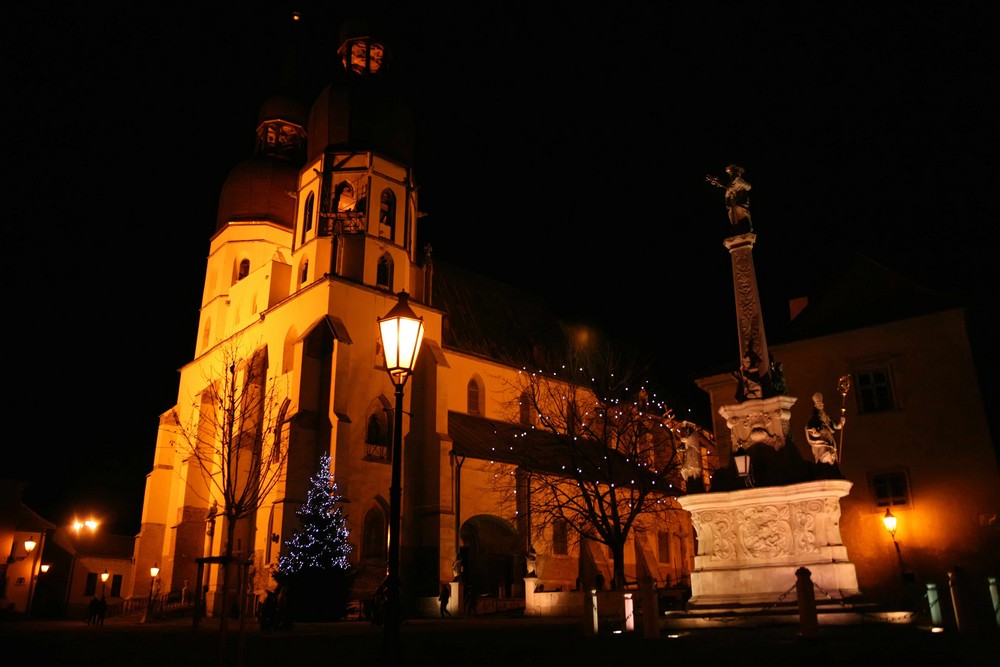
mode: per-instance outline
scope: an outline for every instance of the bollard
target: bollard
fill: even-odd
[[[589,589],[586,595],[588,609],[588,613],[585,617],[587,624],[586,630],[588,635],[597,635],[598,631],[598,601],[596,589]]]
[[[941,610],[941,606],[936,584],[932,582],[927,582],[927,597],[932,625],[938,627],[942,626],[943,622],[943,618]]]
[[[997,577],[991,575],[988,579],[989,588],[994,614],[995,621],[999,627],[1000,625],[1000,593],[998,593],[998,586]]]
[[[796,585],[800,623],[800,635],[804,637],[818,637],[818,621],[815,600],[815,594],[810,570],[801,566],[795,573],[797,578]]]
[[[635,630],[634,619],[634,606],[633,593],[627,591],[624,596],[625,632],[632,632]]]
[[[960,588],[962,584],[961,569],[957,566],[952,570],[947,573],[952,603],[953,611],[955,618],[956,628],[958,632],[963,632],[964,610],[962,604],[962,592]]]

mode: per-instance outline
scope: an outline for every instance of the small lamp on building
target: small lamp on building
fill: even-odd
[[[897,519],[888,507],[885,514],[882,518],[883,524],[891,536],[896,551],[902,577],[904,581],[909,581],[915,577],[912,573],[907,573],[904,564],[901,553],[901,549],[899,544],[895,538],[897,527]]]
[[[50,568],[50,564],[41,564],[40,569],[41,573],[46,573],[48,572]]]
[[[391,465],[388,574],[386,581],[386,609],[384,623],[384,641],[391,662],[398,660],[400,626],[402,621],[402,612],[400,571],[401,490],[403,388],[414,369],[424,333],[423,319],[418,317],[408,305],[408,294],[402,290],[398,295],[398,302],[384,317],[378,320],[380,339],[386,370],[395,388],[395,405]]]
[[[895,536],[897,524],[897,518],[892,514],[890,509],[887,508],[882,520],[885,527],[889,532],[895,543]]]
[[[102,599],[105,595],[105,591],[106,583],[109,577],[109,573],[107,569],[100,575],[102,585]]]
[[[33,535],[27,540],[25,540],[24,545],[26,555],[29,555],[34,550],[38,543],[35,541]]]

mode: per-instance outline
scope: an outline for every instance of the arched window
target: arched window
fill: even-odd
[[[469,380],[467,387],[467,410],[469,414],[478,415],[482,415],[481,392],[481,388],[479,380],[475,377]]]
[[[236,281],[238,281],[243,279],[247,277],[249,273],[250,267],[250,263],[249,259],[244,258],[239,262]]]
[[[365,515],[363,529],[362,558],[386,558],[387,536],[387,531],[385,515],[381,508],[376,506],[370,509]]]
[[[383,289],[392,290],[393,276],[393,262],[391,256],[384,254],[378,259],[376,278],[376,286]]]
[[[369,410],[369,415],[366,423],[365,442],[365,459],[380,462],[389,462],[391,458],[391,441],[393,412],[388,401],[383,397],[378,397],[372,404]]]
[[[308,280],[308,272],[309,264],[308,259],[305,259],[302,264],[300,276],[300,285],[306,284]]]
[[[380,228],[379,235],[395,241],[396,198],[394,193],[391,189],[387,188],[381,192],[380,200],[379,221]]]
[[[305,242],[307,232],[311,231],[313,227],[313,220],[314,204],[315,198],[314,193],[310,193],[307,197],[303,210],[302,229],[302,243]]]

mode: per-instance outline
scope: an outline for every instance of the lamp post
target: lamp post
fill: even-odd
[[[384,613],[384,640],[390,664],[399,661],[399,633],[402,617],[400,578],[401,485],[403,389],[409,377],[413,372],[422,341],[424,330],[423,319],[418,317],[407,304],[408,294],[402,290],[398,295],[398,302],[378,323],[385,368],[395,388],[395,405],[391,462],[390,507],[388,541],[388,569],[386,583],[386,605]]]
[[[887,508],[882,520],[885,527],[890,534],[896,551],[901,571],[901,575],[905,578],[905,570],[899,544],[895,539],[895,535],[897,526],[897,519],[891,512],[890,508]]]
[[[109,577],[109,573],[107,569],[100,575],[102,583],[102,593],[101,597],[104,598],[105,596],[105,591],[106,583]]]
[[[146,609],[141,620],[142,623],[146,623],[149,619],[150,615],[150,611],[153,601],[153,594],[154,584],[159,571],[159,569],[156,563],[150,568],[150,574],[151,578],[149,592]]]

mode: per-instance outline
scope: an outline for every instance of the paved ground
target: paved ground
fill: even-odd
[[[824,665],[906,665],[996,667],[1000,664],[1000,632],[933,634],[917,626],[880,623],[821,627],[817,637],[802,637],[797,626],[700,628],[679,632],[677,637],[642,638],[640,634],[587,636],[581,623],[570,619],[482,618],[471,619],[409,620],[401,631],[402,665],[436,667],[557,667],[673,665],[716,665],[725,664],[810,667]],[[109,619],[103,627],[91,627],[82,621],[6,621],[0,624],[0,652],[5,658],[33,665],[65,665],[75,667],[201,667],[278,667],[286,665],[353,667],[375,667],[381,664],[383,632],[365,621],[294,625],[291,629],[262,633],[252,624],[241,637],[235,620],[223,649],[217,620],[207,622],[194,631],[190,617],[140,624],[137,617]]]

